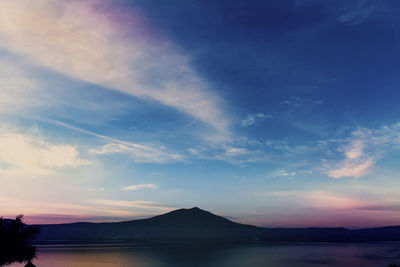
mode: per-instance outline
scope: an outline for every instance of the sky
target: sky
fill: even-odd
[[[400,74],[400,3],[396,0],[278,0],[190,0],[76,0],[62,1],[40,0],[2,0],[0,4],[0,216],[9,217],[24,214],[26,223],[56,223],[82,221],[121,221],[148,217],[180,208],[199,207],[238,222],[270,227],[340,226],[356,228],[400,224]]]

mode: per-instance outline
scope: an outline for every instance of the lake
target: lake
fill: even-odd
[[[333,244],[329,243],[276,243],[272,244],[233,246],[209,246],[205,247],[181,246],[156,247],[117,245],[103,245],[81,246],[77,245],[65,246],[38,246],[38,258],[34,263],[39,267],[82,267],[86,266],[107,267],[166,267],[189,266],[236,267],[268,266],[273,267],[306,267],[331,266],[352,267],[357,266],[380,267],[387,267],[391,262],[400,265],[400,243]],[[24,266],[18,263],[9,266]]]

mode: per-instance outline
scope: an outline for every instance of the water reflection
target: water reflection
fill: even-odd
[[[280,244],[220,247],[215,246],[201,247],[174,246],[164,247],[147,247],[101,246],[84,247],[80,246],[68,247],[39,247],[39,260],[34,263],[39,267],[85,267],[89,266],[108,267],[120,267],[124,266],[147,267],[205,266],[218,267],[267,266],[282,267],[335,266],[348,267],[353,266],[386,267],[391,263],[400,263],[400,243],[381,243],[379,244]],[[22,266],[16,264],[12,266]]]

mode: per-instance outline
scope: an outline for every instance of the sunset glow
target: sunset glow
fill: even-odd
[[[400,224],[400,74],[400,29],[398,25],[399,3],[392,1],[325,1],[269,1],[268,6],[259,1],[248,7],[245,3],[233,5],[228,1],[165,1],[75,0],[69,1],[33,0],[1,0],[0,5],[0,216],[9,217],[24,214],[26,223],[55,223],[85,221],[118,221],[149,217],[179,208],[197,206],[238,222],[266,226],[321,226],[366,227]]]

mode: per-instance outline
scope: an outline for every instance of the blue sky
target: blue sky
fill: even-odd
[[[5,217],[24,213],[28,222],[110,221],[140,218],[165,212],[176,208],[197,206],[241,222],[267,226],[341,226],[356,227],[398,224],[400,217],[399,181],[400,131],[399,79],[400,53],[399,2],[394,0],[372,1],[365,0],[199,1],[174,0],[162,2],[145,0],[125,1],[49,1],[8,0],[0,2],[0,211]]]

